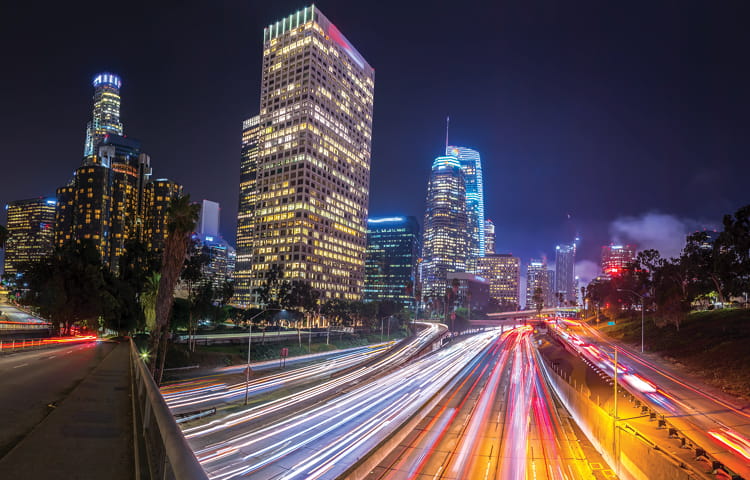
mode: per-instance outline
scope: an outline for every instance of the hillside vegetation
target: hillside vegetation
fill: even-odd
[[[750,309],[729,309],[690,313],[681,325],[679,331],[672,325],[657,327],[652,318],[645,317],[645,349],[684,365],[689,373],[705,378],[707,382],[732,394],[750,398]],[[602,326],[601,330],[612,337],[633,345],[640,347],[641,335],[641,319],[639,313],[618,320],[614,326]]]

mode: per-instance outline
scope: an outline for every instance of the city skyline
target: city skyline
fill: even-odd
[[[739,175],[733,175],[748,144],[740,133],[748,128],[744,112],[749,97],[742,87],[748,72],[736,71],[732,53],[747,35],[736,22],[742,15],[731,4],[706,11],[689,6],[673,19],[669,7],[654,8],[640,25],[641,35],[626,46],[617,39],[640,9],[598,6],[580,14],[550,5],[527,14],[510,7],[504,12],[469,7],[461,12],[430,12],[433,24],[457,14],[457,28],[471,20],[480,21],[480,42],[499,47],[493,61],[482,61],[483,52],[472,52],[457,34],[450,42],[430,32],[429,22],[414,22],[421,10],[406,7],[398,16],[387,16],[388,5],[372,7],[363,26],[358,8],[330,1],[319,5],[378,70],[374,124],[370,215],[421,215],[424,207],[423,185],[433,158],[441,153],[444,115],[451,115],[451,142],[474,147],[483,154],[486,217],[496,221],[498,252],[509,252],[524,259],[552,254],[554,246],[581,231],[580,257],[598,264],[601,247],[616,239],[643,247],[635,238],[617,238],[609,233],[632,232],[672,222],[664,234],[673,237],[691,228],[718,225],[721,215],[746,203]],[[80,161],[81,128],[90,117],[90,91],[85,85],[96,72],[110,71],[124,78],[122,119],[159,162],[160,172],[184,185],[196,200],[207,198],[222,203],[222,235],[234,242],[240,126],[257,108],[262,40],[257,31],[300,6],[282,2],[272,6],[199,8],[187,4],[174,24],[144,40],[129,38],[106,47],[95,45],[84,54],[72,53],[84,38],[72,35],[53,45],[32,39],[23,43],[11,59],[18,67],[3,82],[3,136],[9,158],[28,159],[5,173],[0,203],[52,194]],[[51,8],[32,18],[54,33],[58,18],[107,14],[68,6],[60,13]],[[196,40],[206,41],[208,51],[226,50],[232,54],[209,61],[211,75],[186,70],[189,62],[208,58],[202,48],[190,50]],[[184,27],[204,13],[207,18],[221,18],[226,34],[217,37],[208,26],[191,34]],[[33,16],[21,6],[12,6],[18,22],[4,33],[28,40],[24,30]],[[456,88],[457,72],[475,66],[486,80],[472,79],[473,88]],[[440,57],[449,57],[454,68],[440,79],[427,66]],[[53,117],[61,124],[39,138],[39,125],[23,119]],[[600,46],[588,44],[579,27],[602,29]],[[690,41],[691,27],[707,30],[706,46],[699,48]],[[65,63],[23,62],[35,55],[58,55]],[[408,41],[425,53],[418,58],[395,47]],[[111,12],[115,22],[127,22],[135,11]],[[169,13],[156,7],[147,21],[158,23]],[[381,45],[377,27],[388,20],[392,26]],[[542,49],[558,59],[531,65]],[[710,76],[694,66],[712,59]],[[176,54],[164,65],[160,60],[167,51]],[[532,197],[523,194],[533,188],[545,193]],[[390,174],[404,163],[410,166],[396,176]],[[632,72],[652,71],[647,79]],[[555,185],[565,185],[566,192],[554,192]],[[655,210],[665,217],[644,217]],[[215,169],[200,169],[209,160]],[[55,145],[55,155],[49,155],[49,144]],[[684,181],[666,183],[676,175]],[[515,54],[507,46],[521,47]]]

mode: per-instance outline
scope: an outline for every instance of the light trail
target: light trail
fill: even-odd
[[[232,433],[231,427],[214,425],[199,432],[205,447],[197,448],[196,454],[211,478],[227,479],[245,476],[260,478],[333,478],[344,471],[348,464],[365,455],[387,434],[395,429],[415,412],[497,337],[497,333],[478,335],[457,343],[333,399],[268,426],[251,431]],[[192,444],[196,445],[199,436],[188,434]]]

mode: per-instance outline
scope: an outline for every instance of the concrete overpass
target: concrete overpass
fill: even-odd
[[[511,323],[528,321],[538,316],[536,310],[519,310],[521,311],[501,312],[488,314],[486,319],[470,319],[469,322],[472,326],[487,326],[494,327]],[[542,316],[552,315],[555,316],[569,316],[572,314],[576,314],[578,310],[574,308],[548,308],[541,311]]]

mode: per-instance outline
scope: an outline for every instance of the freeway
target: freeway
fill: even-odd
[[[561,337],[584,357],[609,374],[614,375],[613,359],[615,347],[619,353],[618,378],[625,388],[664,416],[667,421],[681,432],[696,445],[704,449],[713,457],[744,478],[750,478],[750,405],[735,405],[717,395],[709,393],[707,388],[694,381],[688,381],[661,363],[612,341],[587,324],[573,321],[564,321],[565,327],[557,327]]]
[[[0,425],[0,458],[4,455],[50,413],[90,371],[92,371],[113,348],[113,344],[98,342],[61,346],[0,356],[0,376],[3,386],[0,390],[0,409],[3,413]]]
[[[577,479],[594,478],[568,421],[560,418],[555,401],[546,385],[531,343],[531,327],[521,327],[505,333],[458,375],[459,382],[406,439],[388,454],[380,464],[370,472],[367,479],[459,479],[472,478],[495,479]]]
[[[499,332],[491,332],[468,338],[413,362],[389,374],[380,376],[309,408],[298,410],[285,405],[281,406],[289,415],[280,420],[263,425],[249,426],[236,417],[233,422],[213,422],[208,425],[184,431],[199,460],[211,478],[223,479],[236,478],[310,478],[336,478],[358,459],[364,457],[384,438],[394,431],[438,392],[468,363],[497,338]],[[246,417],[253,417],[255,408],[242,413]]]
[[[244,399],[246,390],[253,397],[282,388],[286,388],[330,377],[341,371],[357,366],[388,350],[395,342],[353,348],[337,353],[314,354],[303,358],[289,360],[288,365],[301,361],[309,362],[319,359],[323,361],[302,367],[251,379],[250,383],[237,380],[237,374],[244,376],[247,365],[226,367],[218,369],[220,373],[191,379],[186,381],[171,383],[162,387],[161,392],[171,410],[177,414],[192,410],[206,409],[232,403]],[[265,369],[278,368],[279,362],[275,360],[252,365],[251,369],[254,373]]]

